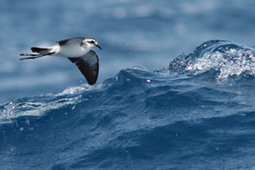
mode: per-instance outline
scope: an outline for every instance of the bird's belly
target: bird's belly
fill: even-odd
[[[88,50],[84,50],[80,45],[70,45],[66,46],[63,46],[61,47],[59,53],[57,54],[67,57],[80,57],[84,55],[88,52]]]

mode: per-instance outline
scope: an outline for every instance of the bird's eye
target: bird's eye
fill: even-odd
[[[88,41],[89,43],[94,44],[95,44],[95,41]]]

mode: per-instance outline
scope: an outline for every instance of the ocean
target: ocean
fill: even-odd
[[[219,0],[182,0],[159,1],[145,0],[135,1],[121,0],[117,2],[112,0],[101,1],[97,0],[91,1],[49,1],[16,1],[0,0],[0,7],[0,129],[0,169],[49,169],[53,170],[64,169],[154,169],[162,170],[175,169],[216,169],[255,169],[255,95],[254,91],[255,75],[255,53],[254,42],[255,13],[254,9],[255,1]],[[19,61],[19,53],[28,52],[31,46],[44,46],[53,45],[58,40],[78,36],[95,37],[104,50],[95,50],[99,56],[100,69],[98,82],[92,86],[88,85],[80,72],[70,61],[65,58],[51,56],[29,61]]]

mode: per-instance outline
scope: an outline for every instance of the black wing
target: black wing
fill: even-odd
[[[74,38],[66,39],[57,41],[56,44],[57,42],[60,46],[69,44],[69,43],[73,44],[74,43],[81,43],[83,39],[84,41],[84,38],[82,37],[76,37]]]
[[[71,62],[76,64],[76,65],[79,69],[83,75],[86,79],[88,83],[88,84],[92,85],[96,83],[98,77],[99,69],[99,60],[97,54],[92,50],[91,49],[88,53],[81,57],[73,58],[68,58]]]

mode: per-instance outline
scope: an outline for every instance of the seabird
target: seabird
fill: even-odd
[[[99,61],[98,56],[95,51],[91,50],[92,48],[96,46],[100,49],[103,49],[101,47],[94,38],[74,37],[75,38],[71,38],[62,40],[56,42],[57,44],[53,46],[44,48],[36,47],[31,47],[31,51],[35,53],[31,54],[25,53],[20,54],[20,56],[31,56],[29,57],[20,58],[20,60],[34,59],[45,56],[50,55],[54,55],[67,57],[72,63],[75,63],[78,68],[86,79],[88,83],[88,84],[92,85],[96,83],[98,77],[99,67]]]

